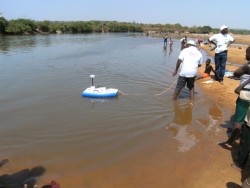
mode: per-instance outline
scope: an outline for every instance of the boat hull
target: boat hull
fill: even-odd
[[[116,97],[118,93],[118,89],[102,87],[97,87],[91,86],[93,87],[90,87],[83,91],[82,94],[83,97],[98,98],[107,98]]]

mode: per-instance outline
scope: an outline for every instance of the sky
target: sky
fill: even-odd
[[[213,28],[218,28],[222,25],[226,25],[234,29],[250,29],[249,10],[250,4],[250,0],[211,0],[207,1],[197,0],[0,0],[0,12],[3,17],[8,20],[22,18],[38,21],[48,20],[53,21],[89,21],[94,20],[107,21],[130,22],[149,24],[179,24],[190,27],[197,26],[209,26]]]

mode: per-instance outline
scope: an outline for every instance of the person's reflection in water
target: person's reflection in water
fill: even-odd
[[[169,55],[173,52],[173,48],[171,46],[169,50]]]
[[[192,118],[192,114],[193,104],[189,102],[185,103],[180,103],[180,101],[173,101],[175,115],[173,121],[169,123],[169,124],[166,128],[166,129],[174,132],[174,136],[173,138],[177,140],[179,144],[178,147],[178,151],[183,152],[185,152],[189,150],[193,147],[195,146],[198,141],[198,140],[195,135],[190,132],[186,131],[190,124],[191,126]]]
[[[209,110],[209,114],[212,118],[217,120],[221,119],[222,115],[222,111],[220,110],[216,104],[213,104],[211,108]]]
[[[193,104],[191,103],[182,103],[174,101],[174,108],[175,114],[173,122],[177,124],[184,125],[189,125],[192,120],[192,110]]]
[[[167,53],[167,45],[164,44],[163,49],[164,54],[166,57]]]
[[[216,128],[216,126],[218,123],[218,122],[222,117],[222,112],[218,107],[216,104],[213,104],[211,108],[209,110],[209,124],[207,128],[207,131],[209,131],[213,130],[213,128],[219,129],[220,128]]]

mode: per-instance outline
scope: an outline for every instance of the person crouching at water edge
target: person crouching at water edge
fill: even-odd
[[[190,92],[190,99],[194,101],[194,84],[197,72],[198,67],[200,67],[202,63],[202,55],[200,51],[194,46],[196,46],[194,41],[190,40],[187,43],[187,48],[186,48],[181,51],[177,61],[176,68],[173,73],[173,77],[174,76],[176,75],[181,64],[182,64],[177,83],[175,91],[173,95],[173,100],[176,100],[177,97],[186,84]]]

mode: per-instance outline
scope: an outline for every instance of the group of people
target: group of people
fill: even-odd
[[[232,167],[236,168],[239,170],[243,170],[247,162],[250,151],[250,105],[249,107],[250,99],[250,45],[246,50],[246,59],[248,62],[234,71],[234,77],[240,78],[240,85],[235,89],[235,93],[239,95],[236,101],[236,107],[234,117],[234,125],[230,136],[226,142],[218,143],[232,149],[234,145],[234,141],[240,134],[240,148],[238,154],[238,160],[232,163]],[[194,84],[196,79],[198,67],[200,67],[202,63],[202,55],[200,51],[196,48],[195,42],[191,40],[187,41],[186,36],[181,42],[181,51],[178,58],[175,69],[173,72],[173,76],[176,75],[181,64],[182,64],[176,86],[175,91],[173,95],[173,100],[176,100],[180,92],[186,85],[190,92],[190,99],[194,101]],[[212,70],[215,76],[214,79],[222,84],[223,84],[227,58],[227,52],[228,46],[234,42],[234,38],[228,34],[228,26],[224,25],[220,27],[220,33],[211,36],[208,41],[215,46],[211,50],[215,50],[215,54],[214,58],[215,64],[215,71],[210,64],[211,60],[209,59],[206,60],[206,66],[203,77],[206,73],[208,76]]]
[[[168,35],[166,35],[163,37],[164,47],[167,47],[168,41]],[[171,49],[173,45],[173,41],[172,38],[169,38],[169,45]]]
[[[176,100],[181,90],[187,85],[190,92],[190,99],[194,101],[194,84],[196,79],[198,67],[200,67],[202,63],[202,54],[196,47],[196,43],[192,40],[187,41],[187,35],[181,41],[181,51],[177,61],[176,67],[173,73],[173,77],[176,75],[181,64],[182,65],[177,82],[176,88],[173,96],[173,100]],[[227,50],[228,46],[234,42],[234,38],[228,34],[228,26],[224,25],[220,27],[220,33],[213,35],[207,40],[215,46],[210,50],[215,50],[215,59],[214,57],[215,65],[215,71],[210,64],[211,60],[207,60],[206,63],[205,75],[210,74],[211,71],[213,71],[215,75],[213,78],[223,84],[223,80],[225,72],[227,57]]]

